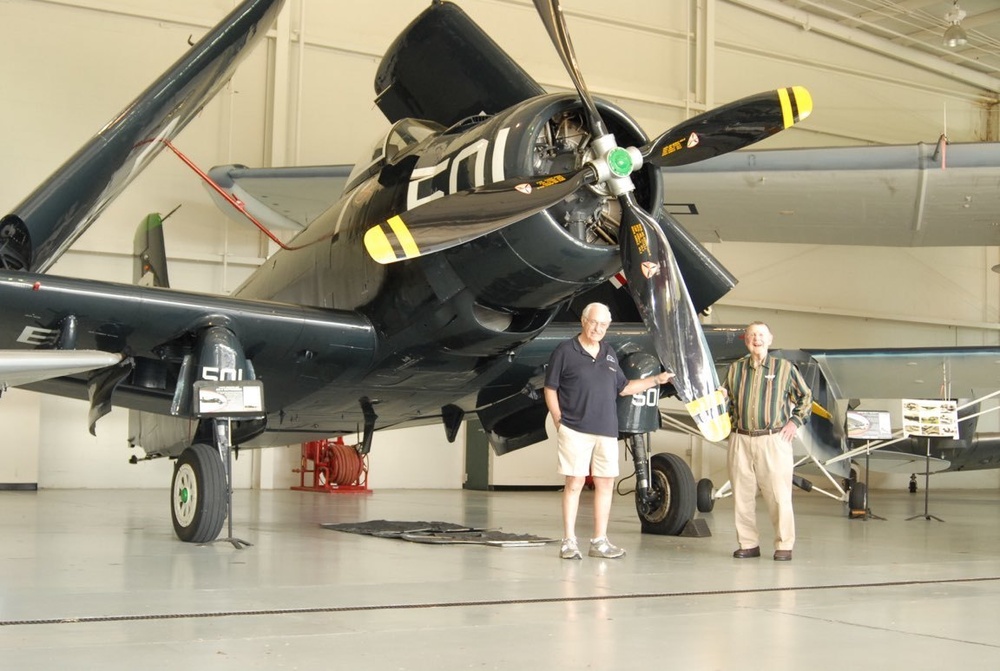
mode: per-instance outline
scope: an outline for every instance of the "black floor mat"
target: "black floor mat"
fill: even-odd
[[[478,544],[505,547],[531,547],[556,542],[556,539],[541,537],[528,534],[515,534],[493,529],[474,528],[446,522],[372,520],[365,522],[333,524],[322,524],[322,528],[351,533],[355,533],[387,538],[397,538],[414,542],[437,544]]]

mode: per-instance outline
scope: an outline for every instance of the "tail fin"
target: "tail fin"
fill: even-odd
[[[169,287],[169,282],[162,224],[166,217],[162,217],[157,213],[151,213],[138,225],[134,239],[134,264],[133,281],[136,285],[155,287]]]
[[[981,403],[974,403],[959,410],[958,415],[958,439],[971,442],[975,439],[978,425],[978,416],[973,416],[978,414],[981,409]],[[960,401],[961,406],[966,402]]]

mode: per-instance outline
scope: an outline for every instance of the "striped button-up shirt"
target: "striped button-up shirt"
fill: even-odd
[[[759,367],[753,364],[750,354],[731,364],[723,385],[729,394],[729,410],[736,429],[745,431],[768,430],[779,430],[790,420],[800,427],[807,421],[811,411],[811,390],[795,366],[789,361],[777,358],[769,354]]]

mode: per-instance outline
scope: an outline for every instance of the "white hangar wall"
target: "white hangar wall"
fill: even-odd
[[[986,115],[978,86],[939,70],[873,52],[782,20],[768,0],[620,0],[563,0],[583,76],[593,92],[622,106],[652,135],[702,110],[766,89],[795,84],[811,89],[816,110],[807,122],[760,145],[778,147],[934,142],[945,127],[952,142],[997,139],[996,118]],[[0,207],[9,209],[133,98],[236,3],[227,0],[2,0],[0,10],[7,37],[0,42],[0,77],[7,97],[0,113],[6,148],[0,160]],[[999,262],[996,248],[909,249],[716,243],[710,249],[740,278],[740,285],[713,310],[712,321],[737,324],[762,317],[774,326],[780,347],[996,344],[1000,286],[990,267]],[[278,23],[220,94],[178,138],[176,145],[202,167],[234,162],[254,166],[352,163],[387,126],[373,100],[373,76],[381,54],[400,30],[428,4],[425,0],[384,0],[368,3],[289,0]],[[231,292],[274,248],[261,234],[220,214],[192,173],[165,151],[124,193],[53,269],[55,273],[130,282],[132,233],[146,213],[176,211],[166,228],[172,285],[180,289]],[[98,424],[96,438],[86,433],[86,405],[14,390],[1,399],[0,411],[18,427],[0,454],[0,482],[13,472],[44,487],[162,487],[168,482],[170,463],[127,465],[126,413],[118,409]],[[464,437],[449,445],[440,426],[377,435],[372,456],[372,484],[377,487],[461,487],[464,475]],[[458,4],[548,90],[571,90],[571,84],[528,0],[465,0]],[[298,447],[245,454],[237,466],[238,486],[283,487],[297,482]],[[719,479],[719,453],[692,440],[660,433],[654,444],[689,456],[697,474]],[[948,486],[998,486],[997,472],[948,479]],[[549,468],[548,459],[532,459],[524,468]]]

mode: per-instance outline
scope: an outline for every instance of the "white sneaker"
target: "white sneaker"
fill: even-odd
[[[579,549],[575,538],[566,538],[568,539],[563,539],[560,552],[560,557],[563,559],[571,559],[582,560],[582,555]]]
[[[591,540],[588,555],[592,557],[607,558],[619,558],[626,554],[625,550],[610,543],[607,537],[600,538]]]

